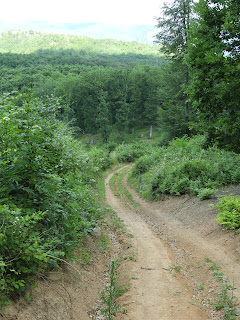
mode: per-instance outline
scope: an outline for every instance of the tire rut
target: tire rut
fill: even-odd
[[[112,173],[106,180],[106,192],[107,202],[117,213],[120,218],[123,219],[133,237],[133,243],[137,253],[137,258],[135,262],[126,265],[126,271],[133,280],[131,287],[125,295],[120,299],[120,303],[127,307],[127,314],[119,315],[116,319],[146,320],[144,319],[155,320],[187,320],[191,319],[198,320],[210,319],[203,306],[198,304],[193,299],[194,292],[192,287],[182,274],[176,270],[174,253],[167,243],[160,238],[149,224],[143,219],[139,213],[143,206],[138,207],[138,214],[135,209],[128,207],[118,198],[114,194],[109,185],[109,180],[116,173]],[[121,168],[119,171],[125,169]]]

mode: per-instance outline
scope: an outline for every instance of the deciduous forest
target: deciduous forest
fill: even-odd
[[[80,242],[88,236],[93,236],[106,220],[110,210],[102,203],[103,181],[107,171],[122,163],[132,163],[128,178],[131,186],[147,201],[160,201],[166,197],[188,195],[202,200],[214,198],[222,188],[230,185],[239,186],[240,180],[240,21],[240,7],[236,0],[175,0],[163,6],[163,15],[156,19],[157,33],[154,45],[126,42],[109,39],[97,40],[86,37],[25,31],[8,31],[0,34],[0,266],[0,316],[7,320],[5,307],[13,300],[26,295],[27,290],[36,282],[39,274],[46,273],[73,259]],[[240,230],[240,204],[239,195],[225,195],[215,206],[218,211],[218,222],[223,228],[237,234]],[[237,319],[238,313],[232,299],[228,304],[222,299],[218,310],[225,310],[224,319]],[[112,319],[118,312],[112,306],[105,310],[106,319]],[[226,291],[231,291],[227,284]]]

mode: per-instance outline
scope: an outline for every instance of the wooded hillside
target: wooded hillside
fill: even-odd
[[[93,134],[100,133],[105,141],[107,141],[111,131],[116,130],[122,135],[134,131],[136,127],[157,124],[159,106],[170,99],[174,103],[174,95],[178,94],[178,101],[183,93],[180,87],[181,69],[174,75],[175,79],[173,85],[169,79],[174,74],[170,66],[164,59],[163,55],[159,53],[158,46],[145,45],[134,42],[126,42],[111,40],[96,40],[85,37],[69,36],[53,34],[43,34],[36,32],[9,31],[3,34],[0,39],[0,51],[9,53],[0,53],[0,73],[2,80],[0,88],[1,92],[17,91],[23,94],[31,91],[32,96],[44,98],[53,95],[59,98],[63,106],[63,116],[69,120],[75,119],[75,124],[84,132]],[[180,135],[185,132],[183,109],[176,115],[179,120],[175,127]],[[175,92],[173,96],[169,97],[170,91]],[[165,104],[165,109],[169,108]]]

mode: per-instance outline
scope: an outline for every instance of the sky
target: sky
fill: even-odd
[[[156,25],[156,20],[154,17],[160,16],[162,4],[167,0],[64,0],[1,0],[0,21],[8,22],[27,21],[45,21],[61,23],[65,23],[72,22],[76,23],[93,22],[97,22],[111,24],[138,25]]]

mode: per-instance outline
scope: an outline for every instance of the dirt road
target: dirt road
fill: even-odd
[[[100,320],[104,319],[101,313],[103,306],[99,298],[103,289],[107,285],[106,281],[112,259],[118,256],[121,261],[120,268],[120,284],[130,281],[130,289],[119,298],[118,302],[124,312],[117,315],[116,320],[207,320],[240,319],[236,316],[225,318],[225,312],[234,313],[235,305],[230,303],[236,301],[230,297],[232,293],[240,299],[240,237],[232,232],[226,233],[216,222],[217,211],[208,205],[218,200],[207,200],[201,201],[193,197],[169,197],[163,201],[150,203],[143,200],[127,183],[127,176],[130,166],[125,166],[109,176],[106,181],[106,194],[108,203],[125,222],[129,232],[125,234],[116,229],[108,228],[108,223],[102,225],[103,231],[99,226],[93,237],[86,237],[84,244],[75,251],[76,259],[63,265],[61,270],[53,270],[47,274],[40,274],[36,289],[29,288],[23,297],[14,301],[4,310],[0,319],[7,320],[85,320],[90,319]],[[232,187],[223,191],[238,194],[240,189]],[[225,289],[230,285],[237,288],[233,291]],[[220,309],[215,309],[216,302]],[[230,298],[225,297],[227,291]]]
[[[239,298],[240,278],[240,262],[239,238],[233,234],[224,232],[216,222],[216,214],[215,209],[208,207],[208,201],[199,202],[196,198],[187,197],[183,198],[177,197],[172,197],[158,203],[148,203],[141,199],[135,191],[128,186],[126,176],[121,182],[121,186],[132,196],[127,200],[115,195],[117,186],[110,188],[109,182],[113,174],[106,179],[106,186],[107,202],[124,221],[133,237],[133,241],[136,252],[136,261],[126,266],[125,271],[131,279],[132,286],[129,290],[120,300],[121,305],[127,307],[127,314],[119,315],[117,319],[146,320],[159,320],[163,319],[172,320],[224,319],[224,310],[217,311],[213,304],[219,301],[219,294],[222,284],[220,280],[226,277],[229,279],[229,283],[234,284],[238,289],[234,292]],[[138,203],[139,207],[133,206],[133,201]],[[125,166],[120,171],[126,170]]]

